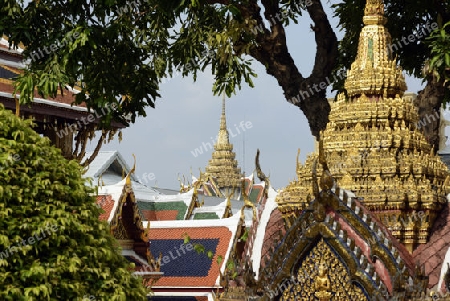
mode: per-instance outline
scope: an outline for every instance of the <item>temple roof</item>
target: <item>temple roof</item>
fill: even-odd
[[[402,71],[390,52],[391,38],[385,26],[384,5],[382,0],[368,0],[365,7],[364,24],[359,37],[357,55],[345,79],[345,88],[347,92],[338,94],[337,100],[330,103],[331,109],[327,126],[320,136],[329,169],[341,187],[355,193],[361,200],[365,207],[374,212],[379,219],[392,230],[392,234],[404,244],[411,253],[419,245],[427,242],[430,228],[437,214],[446,201],[445,195],[450,191],[448,168],[440,159],[417,127],[418,113],[410,94],[404,94],[406,87]],[[296,209],[303,209],[308,203],[308,195],[312,195],[311,176],[311,168],[317,154],[308,157],[304,165],[298,164],[297,169],[298,180],[291,182],[278,197],[279,209],[285,216]],[[425,217],[417,221],[417,215],[421,211]]]
[[[106,195],[97,195],[96,198],[96,204],[100,207],[101,207],[104,212],[99,216],[99,219],[103,221],[111,221],[114,213],[113,210],[115,206],[115,202],[112,196],[113,195],[108,194]]]
[[[99,193],[96,196],[96,203],[104,212],[100,214],[99,219],[108,222],[110,225],[111,232],[118,241],[121,248],[121,253],[126,259],[135,264],[135,272],[144,277],[146,285],[158,279],[162,274],[159,269],[159,265],[149,249],[149,240],[146,231],[142,225],[142,221],[140,214],[132,188],[130,177],[131,171],[127,175],[127,177],[114,185],[108,185],[105,190],[100,189]]]
[[[250,231],[254,232],[254,238],[252,244],[250,256],[252,260],[253,269],[256,274],[256,278],[258,278],[260,268],[262,264],[262,260],[266,254],[271,245],[275,244],[275,241],[269,242],[270,238],[278,233],[278,231],[284,229],[284,224],[281,215],[277,209],[277,204],[275,200],[278,193],[272,188],[268,190],[268,198],[262,200],[261,204],[258,204],[258,222],[254,224],[253,229]]]
[[[10,49],[8,41],[2,37],[0,40],[0,92],[2,92],[1,96],[7,98],[12,97],[11,93],[13,92],[13,84],[12,79],[22,73],[22,69],[26,67],[26,63],[22,59],[22,54],[23,50],[19,48],[17,49]],[[72,110],[82,112],[88,112],[84,105],[78,106],[69,106],[74,100],[74,96],[78,91],[68,87],[67,88],[65,95],[58,94],[57,98],[47,99],[41,98],[36,91],[34,102],[51,106],[58,107],[62,109]]]
[[[214,301],[214,300],[211,293],[191,292],[186,293],[182,292],[174,292],[168,293],[156,292],[153,296],[149,296],[148,299],[150,301]]]
[[[84,103],[77,105],[73,104],[75,96],[80,90],[66,85],[63,96],[59,89],[57,96],[53,98],[44,98],[38,94],[36,89],[32,103],[28,106],[21,105],[21,113],[33,116],[36,122],[44,123],[46,122],[50,125],[54,118],[67,123],[75,122],[91,114],[86,107]],[[26,63],[23,59],[22,54],[23,50],[21,48],[15,49],[10,49],[8,41],[4,37],[0,39],[0,102],[4,104],[7,109],[14,110],[16,106],[13,93],[14,88],[12,79],[22,73],[22,69],[26,67]],[[112,120],[111,125],[114,129],[126,128],[123,124]],[[98,123],[98,118],[95,117],[94,124]]]
[[[102,186],[103,185],[111,185],[116,183],[122,180],[131,170],[122,156],[118,151],[100,151],[94,160],[90,163],[88,168],[84,176],[86,178],[93,178],[95,186],[99,180],[103,182]],[[131,174],[131,180],[138,182],[137,177],[133,174]],[[86,152],[85,157],[90,157],[92,154],[92,152]]]
[[[260,274],[260,289],[275,291],[276,286],[290,277],[297,277],[296,273],[304,273],[306,267],[311,278],[316,274],[315,270],[322,259],[314,257],[323,252],[324,256],[337,256],[337,259],[327,259],[324,263],[328,265],[335,260],[337,265],[345,266],[341,273],[331,269],[330,273],[337,273],[342,282],[341,275],[347,274],[353,284],[358,283],[358,287],[362,289],[358,294],[370,300],[376,292],[383,292],[393,294],[395,290],[399,289],[397,281],[409,283],[413,278],[415,268],[412,262],[412,257],[407,251],[389,232],[378,220],[355,199],[349,196],[342,190],[338,188],[320,192],[298,218],[289,218],[291,226],[284,236],[280,237],[280,245],[271,247],[270,258]],[[347,284],[338,282],[337,276],[329,276],[333,283],[331,290],[335,293],[341,292],[337,286]],[[304,292],[316,290],[305,283]],[[317,254],[313,252],[314,247],[322,250]],[[333,250],[330,254],[326,255],[327,250]],[[320,183],[330,183],[328,179]],[[329,188],[333,185],[324,184]],[[283,295],[282,291],[278,294]]]
[[[431,288],[438,284],[438,282],[443,280],[440,275],[443,268],[445,268],[444,261],[446,254],[450,247],[450,203],[447,204],[439,214],[431,230],[431,234],[429,240],[426,244],[421,245],[414,251],[413,255],[414,261],[424,266],[426,275],[429,276],[429,282],[428,287]]]
[[[219,131],[212,155],[212,158],[205,169],[205,174],[216,179],[219,189],[232,187],[235,188],[240,187],[240,183],[242,175],[236,159],[235,160],[236,155],[233,150],[233,145],[229,141],[229,135],[226,123],[225,96],[223,96],[222,105],[222,111]]]
[[[155,292],[171,288],[188,288],[211,291],[212,288],[218,286],[220,277],[219,268],[223,273],[225,263],[230,255],[233,240],[242,222],[238,214],[232,217],[218,220],[197,220],[175,221],[151,221],[150,226],[149,237],[151,241],[150,249],[153,254],[162,254],[163,258],[161,267],[161,271],[165,273],[163,277],[157,282],[153,288]],[[205,249],[205,253],[198,253],[191,248],[185,248],[184,238],[186,234],[190,237],[190,243],[203,245]],[[206,254],[208,251],[212,251],[214,255],[210,260]],[[219,256],[223,259],[218,263]],[[146,227],[148,222],[144,222],[144,227]]]

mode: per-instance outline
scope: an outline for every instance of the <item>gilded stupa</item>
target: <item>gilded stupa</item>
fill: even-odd
[[[235,159],[236,155],[233,149],[233,145],[229,141],[229,134],[226,123],[225,95],[222,100],[222,111],[219,130],[216,143],[214,145],[214,150],[212,154],[212,158],[205,169],[205,176],[214,178],[218,189],[222,192],[223,196],[226,196],[237,193],[241,186],[242,176],[237,160]]]
[[[327,128],[320,134],[329,170],[342,188],[352,191],[370,211],[372,211],[391,232],[411,252],[420,244],[426,243],[432,226],[438,212],[447,201],[446,196],[449,188],[447,178],[449,173],[447,168],[427,142],[424,136],[417,128],[418,114],[410,96],[405,95],[406,87],[404,76],[391,53],[391,37],[385,26],[386,22],[383,0],[367,0],[363,20],[364,26],[361,31],[356,58],[347,74],[345,85],[346,93],[339,94],[336,101],[332,103]],[[286,219],[308,206],[312,193],[311,165],[317,154],[308,157],[304,165],[297,163],[298,180],[291,182],[277,198],[278,207]]]

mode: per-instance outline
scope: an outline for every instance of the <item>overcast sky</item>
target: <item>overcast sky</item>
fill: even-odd
[[[133,161],[132,154],[136,154],[137,162],[136,175],[146,184],[163,188],[179,189],[178,174],[185,175],[189,180],[191,167],[194,176],[199,176],[199,167],[203,172],[211,157],[212,149],[205,150],[202,146],[210,142],[218,134],[221,111],[221,97],[212,95],[213,78],[210,72],[200,75],[195,83],[189,78],[176,77],[161,85],[161,98],[156,101],[156,109],[147,108],[147,117],[138,118],[136,123],[123,131],[123,140],[119,144],[117,139],[103,146],[102,150],[118,150],[131,167]],[[284,187],[296,176],[295,171],[297,148],[302,149],[300,158],[303,163],[307,155],[314,150],[313,138],[304,114],[296,107],[285,100],[282,90],[274,78],[266,74],[262,65],[255,61],[253,65],[259,76],[254,80],[255,88],[245,86],[226,102],[227,109],[227,125],[230,130],[230,141],[233,145],[240,168],[248,175],[254,171],[254,160],[257,148],[261,150],[260,161],[262,169],[270,178],[272,185],[277,189]],[[297,66],[304,76],[308,76],[312,68],[315,52],[314,34],[309,29],[310,19],[305,13],[298,25],[290,26],[287,31],[288,46]],[[408,91],[417,92],[420,88],[420,81],[407,78]],[[243,121],[252,128],[245,127],[245,133],[239,127],[240,135],[235,128]],[[195,148],[202,148],[204,154],[193,155]],[[153,174],[155,180],[144,179],[144,174]],[[336,28],[336,20],[332,21]]]

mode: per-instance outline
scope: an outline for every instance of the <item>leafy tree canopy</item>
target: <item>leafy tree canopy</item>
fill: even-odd
[[[431,59],[429,63],[429,72],[439,81],[444,80],[444,85],[450,88],[450,20],[443,27],[436,31],[432,33],[429,39],[431,47]],[[450,103],[450,93],[447,93],[446,103]]]
[[[142,279],[134,277],[130,274],[131,265],[119,252],[114,238],[110,235],[108,224],[98,219],[100,209],[95,205],[93,196],[89,196],[93,191],[85,186],[85,181],[81,176],[81,167],[74,161],[67,161],[61,155],[59,150],[51,146],[49,139],[41,137],[32,130],[30,121],[24,121],[14,116],[0,104],[0,300],[83,300],[140,300],[146,300],[146,290],[142,284]]]
[[[331,72],[337,53],[337,40],[319,0],[295,1],[259,1],[165,0],[140,0],[63,1],[46,0],[32,1],[0,0],[0,32],[6,35],[12,44],[17,45],[21,42],[27,47],[24,53],[30,64],[29,69],[17,80],[17,90],[21,95],[21,103],[30,102],[34,86],[44,96],[55,96],[59,88],[64,91],[65,85],[78,86],[81,90],[76,99],[77,103],[86,102],[89,107],[96,110],[108,103],[117,103],[119,109],[105,117],[106,125],[111,118],[124,122],[133,121],[137,115],[145,115],[144,107],[153,106],[158,94],[158,84],[166,77],[170,77],[176,72],[196,77],[197,73],[210,66],[215,77],[213,92],[231,94],[245,82],[252,86],[252,77],[256,76],[250,66],[251,56],[262,63],[270,74],[276,77],[285,92],[286,99],[302,109],[309,119],[315,135],[328,119],[320,117],[329,106],[323,90],[303,101],[297,101],[300,87],[307,91],[312,85],[322,83]],[[286,45],[285,26],[296,21],[306,10],[314,22],[314,31],[318,44],[314,70],[308,77],[302,75],[295,65]]]
[[[18,79],[17,86],[22,102],[30,102],[34,86],[44,96],[53,96],[66,85],[79,86],[82,92],[76,96],[76,103],[86,102],[88,106],[96,110],[110,103],[116,103],[119,109],[105,116],[105,125],[113,118],[124,123],[135,120],[136,115],[145,115],[144,107],[154,105],[161,81],[177,72],[195,77],[209,65],[215,78],[213,92],[231,94],[244,83],[252,85],[252,78],[257,75],[251,69],[250,60],[255,59],[266,67],[266,72],[274,77],[282,88],[287,101],[300,108],[308,119],[312,133],[317,137],[327,124],[330,107],[326,99],[326,90],[318,87],[323,85],[332,74],[347,69],[355,56],[365,0],[344,0],[338,4],[317,0],[133,0],[70,1],[66,2],[50,0],[31,1],[1,0],[0,30],[15,45],[22,41],[27,47],[25,55],[30,61],[29,71]],[[450,3],[440,0],[385,0],[387,15],[390,21],[387,26],[394,40],[416,33],[429,22],[442,25],[450,20]],[[287,46],[285,28],[293,23],[297,23],[302,14],[309,14],[316,43],[316,52],[313,69],[308,76],[300,72]],[[413,42],[406,43],[394,51],[404,69],[419,77],[426,60],[432,57],[429,47],[423,43],[424,38],[418,38]],[[323,5],[332,5],[346,34],[339,44]],[[342,90],[342,81],[333,86]]]

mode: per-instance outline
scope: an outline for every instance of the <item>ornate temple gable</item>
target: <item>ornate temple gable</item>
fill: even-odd
[[[126,177],[122,192],[119,198],[115,202],[115,208],[114,213],[110,221],[110,226],[111,232],[122,248],[122,254],[128,259],[136,263],[136,271],[142,275],[148,286],[161,277],[160,268],[160,257],[157,261],[150,251],[149,246],[148,229],[144,229],[143,224],[132,188],[130,176],[134,172],[135,168],[134,166]]]
[[[271,187],[269,178],[265,175],[260,166],[259,159],[260,152],[258,148],[255,160],[256,173],[262,184],[253,185],[249,197],[256,207],[256,215],[249,230],[248,236],[243,254],[246,257],[251,258],[252,268],[255,272],[256,278],[258,275],[262,256],[266,242],[267,235],[272,236],[276,227],[272,228],[273,224],[271,221],[272,214],[277,206],[275,199],[278,193]],[[253,192],[257,190],[257,196],[252,198]],[[274,232],[278,232],[279,228],[277,228]]]
[[[258,292],[264,300],[318,300],[354,300],[370,300],[377,295],[383,299],[406,292],[404,286],[411,280],[414,284],[407,293],[411,295],[414,290],[420,290],[426,285],[427,279],[420,274],[415,275],[416,269],[410,265],[412,261],[407,252],[400,252],[393,244],[394,238],[390,237],[385,229],[379,227],[363,207],[339,188],[333,189],[334,182],[326,167],[321,180],[321,189],[320,193],[317,184],[313,185],[314,199],[297,218],[290,216],[291,225],[278,246],[272,248],[271,257],[262,271],[258,283]],[[313,173],[313,183],[318,183]]]
[[[369,209],[392,231],[393,235],[403,243],[411,253],[418,245],[426,243],[429,237],[431,227],[439,211],[447,201],[445,197],[449,190],[449,173],[447,168],[427,142],[424,136],[417,128],[418,115],[410,96],[402,97],[406,88],[402,72],[389,52],[391,39],[385,27],[383,2],[379,0],[369,0],[366,5],[363,28],[360,35],[356,60],[352,65],[345,83],[347,94],[339,94],[336,102],[331,103],[330,120],[321,138],[329,168],[341,187],[354,192]],[[311,167],[315,156],[309,156],[304,165],[298,164],[297,169],[298,180],[290,183],[283,191],[277,200],[280,210],[286,219],[289,215],[299,216],[294,212],[303,210],[309,202],[308,196],[312,195],[311,186]]]
[[[236,159],[235,160],[236,155],[233,150],[233,146],[229,141],[229,133],[226,125],[225,102],[225,95],[222,101],[222,112],[219,131],[212,156],[212,158],[209,162],[205,170],[205,174],[215,178],[221,194],[217,196],[225,196],[231,192],[236,188],[240,187],[240,183],[242,175]]]
[[[132,188],[130,183],[125,183],[124,187],[113,217],[110,223],[111,227],[111,231],[116,239],[132,239],[137,241],[142,242],[146,240],[146,235],[145,230],[142,226],[142,222],[138,207],[136,202]]]
[[[259,162],[259,149],[255,159],[256,173],[262,184],[253,185],[251,189],[247,188],[247,182],[242,182],[241,190],[244,203],[241,209],[241,220],[244,220],[244,209],[251,210],[253,218],[247,233],[243,227],[241,231],[247,238],[241,239],[242,236],[236,235],[233,245],[233,251],[230,256],[232,265],[227,265],[226,271],[221,275],[221,285],[225,291],[219,294],[220,300],[224,300],[228,301],[235,300],[251,300],[246,297],[252,296],[256,287],[256,281],[261,261],[261,255],[264,251],[266,234],[272,230],[267,229],[271,227],[270,220],[273,212],[277,210],[275,200],[277,193],[270,185],[270,180],[262,171]],[[262,189],[257,193],[262,197],[257,197],[254,202],[250,200],[251,192],[259,186]],[[248,190],[250,192],[250,196],[246,195]]]
[[[164,274],[160,270],[160,262],[161,258],[157,259],[153,257],[149,249],[148,229],[144,229],[132,184],[131,175],[135,169],[134,166],[128,173],[124,179],[113,185],[109,185],[98,187],[98,194],[96,198],[96,204],[105,211],[98,218],[109,223],[111,233],[117,241],[121,249],[121,254],[129,261],[135,264],[134,274],[142,277],[145,286],[150,287]],[[110,181],[116,177],[109,177]],[[154,194],[153,189],[150,193]]]

